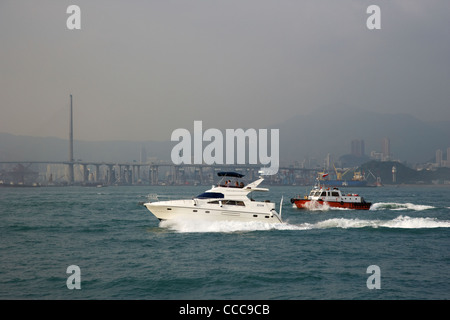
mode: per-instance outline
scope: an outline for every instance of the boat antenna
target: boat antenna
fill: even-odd
[[[281,219],[282,211],[283,198],[283,194],[280,202],[280,206],[279,215],[280,220],[283,220]]]

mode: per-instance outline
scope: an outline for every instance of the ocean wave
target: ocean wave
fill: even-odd
[[[332,207],[326,202],[325,202],[312,201],[305,204],[305,210],[307,210],[309,212],[325,211],[336,210],[346,211],[353,210],[349,208]],[[292,208],[297,209],[297,207],[294,203]]]
[[[330,207],[328,203],[324,202],[320,203],[317,201],[310,201],[305,204],[306,210],[313,211],[326,211],[330,210]]]
[[[402,215],[390,220],[371,220],[338,218],[325,220],[312,225],[312,228],[322,229],[327,228],[342,228],[346,229],[351,228],[361,228],[368,227],[377,228],[381,227],[390,228],[413,229],[434,228],[446,228],[450,227],[450,221],[444,221],[428,217],[413,218],[408,216],[402,216]]]
[[[450,221],[440,220],[428,217],[410,217],[401,215],[391,220],[377,220],[337,218],[329,219],[313,223],[294,224],[288,223],[277,223],[273,224],[269,223],[259,222],[221,221],[211,221],[183,220],[179,219],[173,220],[168,220],[160,222],[160,226],[176,232],[184,233],[203,232],[219,232],[223,233],[244,232],[258,231],[279,230],[306,230],[321,229],[340,228],[344,229],[361,228],[388,228],[411,229],[438,228],[450,228]]]
[[[287,223],[267,223],[256,221],[245,222],[239,221],[206,221],[178,219],[171,220],[160,221],[160,227],[167,228],[176,232],[184,233],[197,232],[218,232],[227,233],[240,232],[255,231],[278,230],[306,230],[310,228],[307,226],[299,226]]]
[[[376,203],[372,204],[370,210],[376,211],[377,210],[395,210],[399,211],[404,210],[408,210],[421,211],[426,210],[435,209],[436,207],[428,205],[421,205],[410,203],[405,203],[383,202],[379,202],[381,203]]]

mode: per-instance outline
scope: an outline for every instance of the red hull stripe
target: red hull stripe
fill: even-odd
[[[316,203],[320,204],[324,204],[325,203],[331,207],[343,208],[350,209],[367,210],[370,209],[371,203],[362,203],[344,202],[322,201],[315,201]],[[299,200],[298,199],[294,200],[294,202],[297,207],[301,209],[308,208],[307,203],[311,202],[315,202],[314,201],[315,200]]]

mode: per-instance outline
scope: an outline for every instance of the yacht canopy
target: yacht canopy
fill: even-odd
[[[245,175],[239,173],[233,172],[218,172],[217,175],[221,177],[228,176],[226,177],[230,177],[241,178],[245,176]]]

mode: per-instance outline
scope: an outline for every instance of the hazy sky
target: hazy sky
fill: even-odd
[[[338,108],[353,107],[393,113],[408,113],[424,120],[450,120],[450,1],[446,0],[352,0],[216,0],[46,1],[0,0],[0,132],[24,135],[68,137],[69,93],[74,95],[75,138],[82,140],[169,140],[173,130],[184,127],[192,132],[193,120],[202,120],[204,128],[266,128],[298,114],[306,114],[319,107]],[[70,30],[66,27],[67,7],[76,3],[81,9],[81,30]],[[366,8],[373,3],[381,7],[381,30],[368,30]]]

